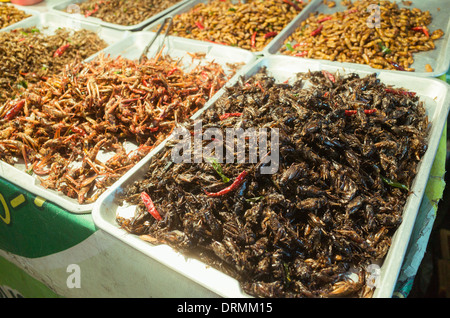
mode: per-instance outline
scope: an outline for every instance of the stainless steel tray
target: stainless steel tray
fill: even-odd
[[[0,29],[0,31],[2,31],[8,28],[15,28],[15,25],[22,22],[33,18],[34,17],[39,16],[41,13],[38,11],[30,8],[26,6],[22,6],[9,3],[4,3],[1,5],[7,5],[16,7],[16,8],[21,10],[28,14],[32,15],[31,16],[27,18],[10,25],[4,28]]]
[[[433,18],[432,22],[429,26],[430,32],[440,28],[444,31],[444,36],[435,42],[436,48],[431,51],[421,52],[413,54],[414,62],[411,67],[416,69],[416,72],[406,72],[412,76],[429,77],[437,77],[443,75],[449,70],[450,64],[450,35],[449,2],[446,0],[430,0],[426,1],[416,0],[412,0],[411,6],[404,6],[400,1],[396,1],[400,7],[414,8],[415,7],[424,11],[429,10]],[[295,31],[302,21],[306,20],[311,13],[318,13],[330,14],[344,10],[347,8],[339,3],[341,2],[336,0],[336,6],[331,8],[323,4],[323,0],[312,0],[309,6],[304,9],[285,29],[264,48],[263,55],[277,54],[281,54],[279,51],[284,45],[285,40]],[[326,65],[339,65],[342,67],[357,67],[366,70],[378,71],[368,65],[352,63],[343,63],[334,61],[320,60]],[[433,67],[433,72],[425,72],[425,64],[429,64]],[[383,70],[387,72],[396,73],[402,72],[395,70]],[[300,58],[307,62],[318,59]]]
[[[59,2],[51,6],[50,7],[50,11],[53,11],[66,17],[67,18],[80,20],[89,22],[107,27],[124,31],[139,31],[152,22],[166,15],[172,11],[185,3],[189,2],[191,0],[181,0],[176,4],[141,22],[134,25],[129,26],[125,26],[113,23],[103,21],[103,20],[93,17],[86,17],[81,14],[74,14],[68,13],[64,11],[69,5],[81,3],[87,0],[64,0],[66,1]]]
[[[173,57],[183,58],[181,64],[187,68],[194,63],[200,63],[197,61],[191,62],[191,57],[187,53],[201,52],[206,54],[204,62],[213,60],[222,66],[227,73],[230,70],[226,63],[232,63],[241,62],[245,64],[251,63],[255,58],[254,54],[244,50],[210,43],[202,43],[186,39],[166,37],[164,53],[168,53]],[[0,161],[0,176],[24,189],[60,206],[66,210],[73,213],[90,213],[94,204],[79,204],[77,200],[68,197],[59,192],[52,190],[43,188],[40,184],[39,180],[25,172],[25,166],[20,164],[13,166]],[[82,26],[87,28],[98,29],[100,35],[104,35],[110,41],[115,40],[110,46],[86,59],[85,61],[89,61],[95,58],[100,54],[115,56],[121,56],[130,59],[138,59],[147,44],[156,34],[152,32],[125,32],[107,28],[86,22],[82,22]],[[48,13],[40,17],[41,24],[36,25],[39,27],[49,25],[55,28],[64,26],[56,20],[66,21],[66,17],[52,13]],[[163,40],[161,35],[155,42],[148,53],[150,55],[154,55]],[[216,100],[214,95],[207,103],[205,107]],[[137,145],[129,144],[129,150],[137,148]],[[26,21],[28,27],[28,23],[34,26],[33,21]],[[103,154],[99,152],[99,158]]]
[[[450,106],[450,86],[442,81],[429,78],[417,78],[404,73],[392,73],[380,71],[377,77],[384,83],[405,88],[416,93],[424,102],[431,124],[431,128],[428,140],[428,149],[418,168],[418,172],[411,189],[412,193],[408,199],[403,214],[403,222],[394,235],[390,249],[381,268],[381,276],[373,296],[377,298],[391,297],[393,292],[419,208],[425,189]],[[236,280],[192,258],[188,258],[166,245],[153,245],[144,241],[137,236],[129,233],[119,227],[116,221],[116,214],[126,217],[134,215],[136,206],[130,206],[122,205],[117,196],[129,184],[142,179],[153,156],[165,146],[161,144],[110,188],[97,200],[92,211],[93,220],[96,226],[155,260],[180,273],[193,282],[190,292],[191,296],[196,298],[196,286],[200,285],[222,297],[249,297],[241,289]],[[333,72],[348,73],[355,72],[363,76],[374,72],[356,68],[343,68],[337,65],[327,65],[319,61],[307,61],[293,57],[283,56],[268,56],[257,60],[240,71],[238,75],[247,77],[253,75],[262,67],[267,67],[268,73],[276,78],[279,83],[294,77],[299,72],[315,71],[324,69]],[[205,109],[195,113],[192,119],[200,118]],[[216,96],[216,100],[225,92],[224,88]],[[228,82],[227,86],[233,85],[236,80]],[[212,103],[207,107],[214,107]]]
[[[189,1],[183,5],[172,11],[169,15],[173,17],[173,16],[181,14],[189,11],[196,5],[200,3],[207,3],[210,1],[208,0],[191,0],[193,1]],[[151,23],[142,30],[147,31],[157,32],[158,26],[162,24],[164,18],[161,18]],[[310,2],[301,12],[305,11],[308,7],[312,5],[313,2],[318,0],[311,0],[311,4]],[[276,38],[282,34],[284,32],[280,32],[278,35],[271,40],[268,45],[276,40]],[[257,54],[262,54],[263,50],[259,52],[254,52]],[[296,21],[296,18],[292,19]],[[198,41],[202,41],[200,40],[195,40]],[[286,25],[285,30],[287,27]]]

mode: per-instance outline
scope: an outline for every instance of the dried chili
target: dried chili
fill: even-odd
[[[97,4],[95,4],[94,9],[86,12],[85,17],[88,17],[95,13],[99,10],[99,5]]]
[[[214,193],[209,192],[205,190],[205,194],[212,197],[217,197],[222,196],[234,190],[239,187],[239,186],[247,175],[247,171],[244,170],[244,171],[240,173],[233,183],[229,186],[218,192]]]
[[[157,220],[162,220],[162,218],[161,216],[156,209],[152,200],[149,195],[145,192],[142,192],[141,194],[141,198],[148,212]]]
[[[253,34],[252,33],[251,42],[251,46],[253,49],[256,45],[256,37],[257,33],[255,30]]]
[[[204,28],[204,27],[200,21],[195,21],[195,25],[200,29],[203,30]]]
[[[319,23],[321,23],[328,20],[331,20],[333,18],[330,16],[323,18],[317,21]]]
[[[304,50],[306,51],[298,52],[300,53],[295,53],[294,56],[299,57],[303,57],[307,55],[308,53],[308,51]]]
[[[176,67],[174,68],[167,73],[167,76],[169,76],[173,74],[174,72],[178,70],[178,68]]]
[[[218,118],[221,120],[228,119],[226,118],[233,117],[237,117],[242,116],[242,113],[226,113],[222,115]]]
[[[397,90],[389,88],[385,88],[385,90],[386,92],[395,94],[400,95],[410,96],[412,97],[416,95],[416,94],[417,93],[403,90]]]
[[[298,5],[293,2],[289,0],[284,0],[282,1],[289,5],[295,8],[295,10],[300,11],[301,11],[301,9]]]
[[[428,37],[430,37],[429,33],[427,28],[422,26],[418,26],[420,27],[413,27],[412,30],[415,31],[419,31],[423,33]]]
[[[22,100],[17,103],[5,114],[4,118],[8,120],[10,120],[14,118],[22,109],[26,101]]]
[[[206,39],[202,40],[208,42],[210,42],[211,43],[223,45],[227,45],[228,46],[229,44],[224,42],[214,41]]]
[[[325,70],[322,70],[322,74],[332,82],[335,83],[336,81],[335,77],[334,76],[334,75],[329,72]]]
[[[316,36],[316,35],[320,34],[323,28],[323,27],[322,23],[318,28],[312,31],[310,35],[312,36]]]
[[[357,113],[357,110],[345,110],[345,115],[349,116],[353,115]],[[372,114],[376,112],[378,110],[374,109],[366,109],[365,108],[364,113],[368,115],[368,114]]]
[[[53,57],[60,57],[70,46],[70,44],[65,44],[60,47],[54,52]]]
[[[272,37],[276,37],[274,36],[278,35],[278,32],[274,31],[270,32],[269,32],[264,35],[265,40],[266,39]]]
[[[396,63],[391,61],[390,64],[396,68],[396,69],[401,71],[405,71],[405,69],[403,67]]]

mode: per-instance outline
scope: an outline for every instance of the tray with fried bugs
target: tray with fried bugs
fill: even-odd
[[[168,37],[164,40],[152,32],[124,32],[128,35],[122,39],[80,62],[67,63],[59,73],[46,75],[45,79],[21,89],[17,96],[9,98],[0,108],[1,151],[0,176],[56,204],[73,213],[90,213],[94,203],[100,195],[168,136],[175,126],[181,124],[206,104],[212,101],[216,92],[242,67],[256,58],[252,53],[236,48],[224,49],[218,45]],[[122,32],[108,28],[108,32]],[[71,44],[75,45],[73,37]]]
[[[448,53],[450,48],[449,36],[450,32],[450,23],[447,12],[448,2],[444,0],[418,1],[327,1],[319,0],[312,3],[299,14],[263,51],[265,55],[270,54],[295,56],[306,60],[316,59],[331,65],[336,64],[342,67],[360,67],[366,70],[373,70],[382,69],[391,72],[409,72],[412,76],[429,77],[437,77],[446,73],[450,66],[450,57]]]
[[[92,210],[93,221],[100,228],[192,281],[191,296],[195,296],[197,285],[207,289],[221,297],[391,297],[421,202],[449,109],[449,85],[436,79],[414,77],[405,73],[373,72],[356,68],[346,68],[284,56],[267,56],[256,60],[245,68],[217,94],[214,103],[196,113],[183,129],[175,132],[101,196]]]
[[[188,2],[174,10],[169,14],[173,19],[173,26],[170,32],[171,35],[201,41],[212,42],[227,46],[237,47],[261,54],[264,48],[276,38],[300,13],[311,5],[313,1],[284,0],[280,1],[272,0],[268,1],[250,0],[246,1],[228,0],[197,0]],[[156,31],[164,18],[159,18],[144,28],[145,31]]]
[[[165,16],[175,9],[190,1],[188,0],[166,0],[162,1],[146,0],[135,3],[131,1],[122,1],[116,0],[108,1],[86,0],[67,0],[57,2],[49,8],[50,10],[67,18],[85,21],[113,29],[124,31],[142,31],[143,28],[154,21]]]

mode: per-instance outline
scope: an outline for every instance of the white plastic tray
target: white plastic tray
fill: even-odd
[[[67,18],[80,20],[89,22],[107,27],[124,31],[137,31],[141,30],[146,26],[152,22],[166,15],[172,11],[190,0],[182,0],[174,5],[135,25],[127,26],[117,24],[104,21],[98,18],[90,16],[91,17],[86,17],[81,14],[72,14],[64,11],[69,5],[81,3],[87,0],[67,0],[65,1],[59,2],[51,6],[50,10],[62,15]]]
[[[412,76],[429,77],[437,77],[443,75],[449,70],[450,64],[450,23],[449,14],[450,4],[448,0],[412,0],[411,6],[404,6],[401,1],[395,1],[400,7],[413,8],[418,8],[424,11],[429,10],[432,16],[432,21],[429,27],[430,33],[437,29],[442,29],[444,33],[443,37],[435,41],[436,48],[430,51],[413,53],[414,63],[410,66],[417,70],[413,72],[405,72]],[[298,16],[263,49],[263,55],[281,54],[279,51],[284,45],[285,40],[295,31],[302,21],[306,20],[311,13],[319,13],[330,14],[345,10],[346,6],[341,5],[339,1],[335,1],[337,6],[330,8],[324,4],[322,0],[313,0],[310,4],[302,10]],[[354,68],[355,67],[366,70],[378,71],[368,65],[352,63],[343,63],[335,61],[319,60],[326,65],[338,65],[342,67]],[[433,67],[433,72],[425,72],[425,64],[429,64]],[[406,73],[398,70],[385,70],[383,71],[394,73]],[[297,57],[307,62],[316,59],[303,58]]]
[[[226,73],[230,71],[226,64],[240,62],[246,64],[252,63],[255,58],[253,54],[245,50],[208,43],[202,43],[192,40],[169,37],[166,37],[164,53],[168,53],[173,57],[183,58],[180,64],[186,67],[192,65],[191,58],[186,52],[192,53],[199,52],[206,53],[204,62],[213,60],[222,66]],[[26,173],[24,165],[18,165],[12,166],[4,162],[0,161],[0,176],[30,192],[40,196],[60,206],[66,210],[73,213],[90,213],[94,204],[79,204],[77,200],[69,197],[59,192],[41,187],[38,179]],[[110,46],[86,59],[85,61],[90,61],[100,54],[115,56],[121,56],[130,59],[138,59],[146,46],[156,34],[152,32],[125,32],[107,28],[85,22],[81,22],[82,26],[89,26],[94,29],[99,29],[100,35],[103,35],[111,41],[116,40]],[[55,28],[62,26],[57,20],[66,20],[65,17],[52,13],[42,14],[39,21],[43,22],[38,27],[49,25]],[[148,53],[153,56],[160,46],[162,39],[161,35],[154,43]],[[215,95],[206,103],[205,107],[215,100]],[[51,23],[44,23],[51,16]],[[27,26],[32,25],[32,21],[27,21]],[[192,63],[200,63],[197,60]],[[130,145],[132,150],[134,145]]]
[[[372,297],[379,298],[392,297],[395,285],[425,189],[443,129],[449,110],[450,99],[449,92],[449,85],[440,80],[428,78],[417,78],[404,73],[393,73],[378,71],[378,78],[384,83],[416,92],[420,99],[424,101],[431,125],[428,141],[428,149],[418,168],[418,172],[411,189],[412,193],[408,199],[403,214],[403,221],[393,237],[390,249],[381,268],[381,277]],[[241,289],[237,281],[201,262],[183,255],[166,245],[155,246],[120,228],[116,221],[116,213],[133,215],[135,207],[123,208],[116,195],[122,192],[126,185],[142,179],[153,156],[165,146],[161,144],[110,188],[97,200],[92,211],[93,218],[95,225],[136,249],[167,266],[222,297],[249,297]],[[324,69],[333,72],[339,71],[340,73],[355,72],[363,76],[374,72],[354,68],[343,69],[341,66],[324,64],[319,61],[307,61],[293,57],[283,56],[269,56],[258,60],[241,71],[241,75],[250,76],[256,73],[262,66],[266,66],[269,74],[275,77],[278,82],[283,82],[297,73]],[[219,98],[226,90],[222,89],[215,97]],[[194,283],[191,292],[193,298],[196,294]],[[202,112],[198,112],[192,118],[198,118]],[[232,85],[236,81],[231,81],[226,85]]]

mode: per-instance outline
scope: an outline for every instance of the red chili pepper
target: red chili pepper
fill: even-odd
[[[310,35],[312,36],[316,36],[316,35],[320,34],[323,28],[323,27],[322,23],[318,28],[313,31],[312,31]]]
[[[227,46],[230,44],[223,42],[219,42],[206,39],[204,39],[204,41],[216,44],[227,45]]]
[[[53,56],[54,57],[58,57],[62,55],[70,46],[70,44],[67,44],[63,45],[55,51],[55,52]]]
[[[169,76],[173,74],[177,69],[178,71],[178,68],[174,67],[176,68],[174,68],[167,73],[167,76]]]
[[[209,79],[209,78],[208,74],[204,71],[201,72],[201,77],[203,81],[208,81]]]
[[[269,32],[264,35],[265,40],[266,39],[272,37],[274,37],[279,33],[275,31],[271,32]]]
[[[357,113],[357,110],[345,110],[345,114],[348,116],[349,116],[353,115]],[[376,112],[378,110],[374,109],[367,109],[369,110],[364,110],[364,113],[367,114],[372,114]]]
[[[308,53],[308,51],[301,51],[303,52],[296,53],[293,55],[299,57],[303,57],[307,55]]]
[[[225,113],[218,118],[221,120],[222,120],[226,119],[230,117],[237,117],[242,116],[242,113]]]
[[[195,24],[199,29],[203,30],[204,28],[204,27],[200,21],[196,21]]]
[[[328,20],[331,20],[333,18],[330,16],[323,18],[317,21],[319,23],[321,23]]]
[[[251,47],[254,48],[256,44],[256,37],[257,33],[256,31],[252,34],[251,41]]]
[[[205,194],[212,197],[218,197],[226,194],[234,190],[239,187],[239,186],[243,181],[247,174],[247,173],[248,172],[244,171],[240,173],[233,183],[229,186],[218,192],[214,193],[207,192],[206,190],[203,192],[207,193]]]
[[[350,14],[358,12],[358,10],[356,9],[352,9],[348,11],[343,17],[344,18],[348,16]]]
[[[336,82],[334,75],[329,72],[325,70],[322,70],[322,74],[329,79],[334,83]]]
[[[291,47],[296,48],[300,46],[306,46],[309,44],[305,42],[301,42],[297,43]]]
[[[25,103],[25,101],[23,100],[21,100],[8,111],[4,116],[5,119],[10,120],[14,118],[22,109]]]
[[[76,133],[80,135],[85,136],[87,135],[85,131],[82,129],[78,127],[74,127],[76,126],[72,127],[71,126],[71,130]]]
[[[142,192],[141,194],[141,198],[143,202],[146,207],[148,212],[157,220],[162,220],[162,218],[161,216],[156,209],[151,198],[150,197],[146,192]]]
[[[85,17],[89,17],[90,16],[99,10],[99,5],[97,4],[95,4],[94,9],[86,12]]]
[[[428,38],[430,36],[427,28],[425,27],[414,27],[411,29],[415,31],[419,31],[423,32]]]
[[[289,5],[294,7],[296,9],[294,10],[301,11],[301,8],[297,5],[291,1],[289,0],[283,0],[283,2],[287,3]]]
[[[31,74],[31,76],[36,78],[37,76],[37,74],[33,72],[34,73],[19,72],[19,74],[23,76],[27,76]]]
[[[385,91],[389,93],[393,93],[393,94],[409,96],[414,97],[416,94],[417,93],[403,90],[397,90],[389,88],[385,88]]]

